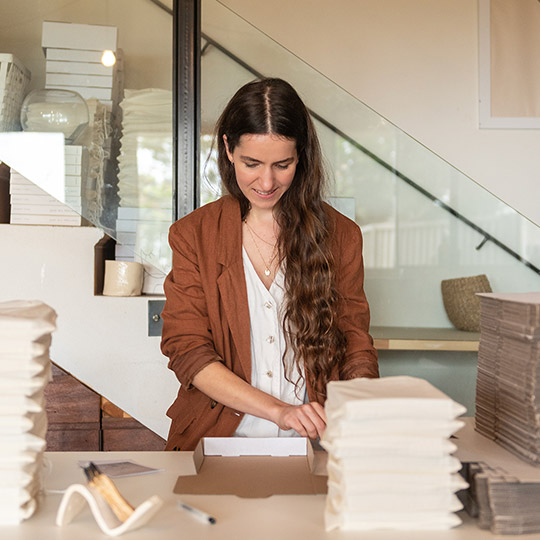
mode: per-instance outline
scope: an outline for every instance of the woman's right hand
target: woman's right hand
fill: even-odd
[[[236,375],[220,362],[214,362],[206,366],[196,374],[192,381],[194,386],[211,398],[230,408],[272,421],[282,430],[288,430],[293,429],[301,436],[315,439],[322,436],[326,426],[326,416],[323,406],[316,402],[308,403],[296,406],[285,403],[274,397],[254,387]]]
[[[307,437],[311,439],[321,438],[326,427],[326,416],[323,406],[316,402],[303,404],[298,406],[281,403],[276,409],[275,418],[271,420],[278,425],[280,429],[285,430],[294,429],[300,436]]]

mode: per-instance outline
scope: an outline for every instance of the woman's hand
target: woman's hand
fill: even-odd
[[[316,402],[304,404],[297,406],[286,404],[281,402],[276,411],[275,417],[271,420],[278,425],[280,429],[285,430],[294,429],[300,436],[307,437],[314,439],[322,437],[326,426],[326,416],[323,406]]]
[[[236,375],[220,362],[215,362],[206,366],[196,374],[193,380],[193,385],[213,399],[233,409],[272,421],[282,430],[294,429],[300,436],[307,437],[314,439],[322,436],[326,426],[326,416],[323,406],[316,402],[295,406],[283,402],[277,398],[257,389]]]

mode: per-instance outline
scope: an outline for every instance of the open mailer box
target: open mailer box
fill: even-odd
[[[304,438],[203,438],[192,454],[197,475],[179,476],[173,493],[182,494],[230,494],[250,498],[259,498],[273,495],[324,494],[327,490],[327,478],[320,462],[323,452],[314,452],[311,442]],[[314,472],[322,469],[322,475]]]

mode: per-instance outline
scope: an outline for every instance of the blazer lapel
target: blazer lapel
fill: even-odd
[[[227,197],[219,225],[219,231],[217,237],[222,241],[217,247],[217,262],[223,266],[223,271],[217,280],[218,287],[233,341],[237,350],[241,367],[247,381],[251,383],[251,348],[249,307],[242,255],[242,240],[241,217],[239,205],[234,199]]]

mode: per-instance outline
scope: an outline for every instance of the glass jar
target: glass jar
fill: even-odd
[[[89,123],[89,114],[87,104],[80,94],[71,90],[55,89],[38,89],[30,92],[23,102],[21,110],[21,124],[24,131],[43,132],[62,132],[65,137],[66,144],[73,143]]]

